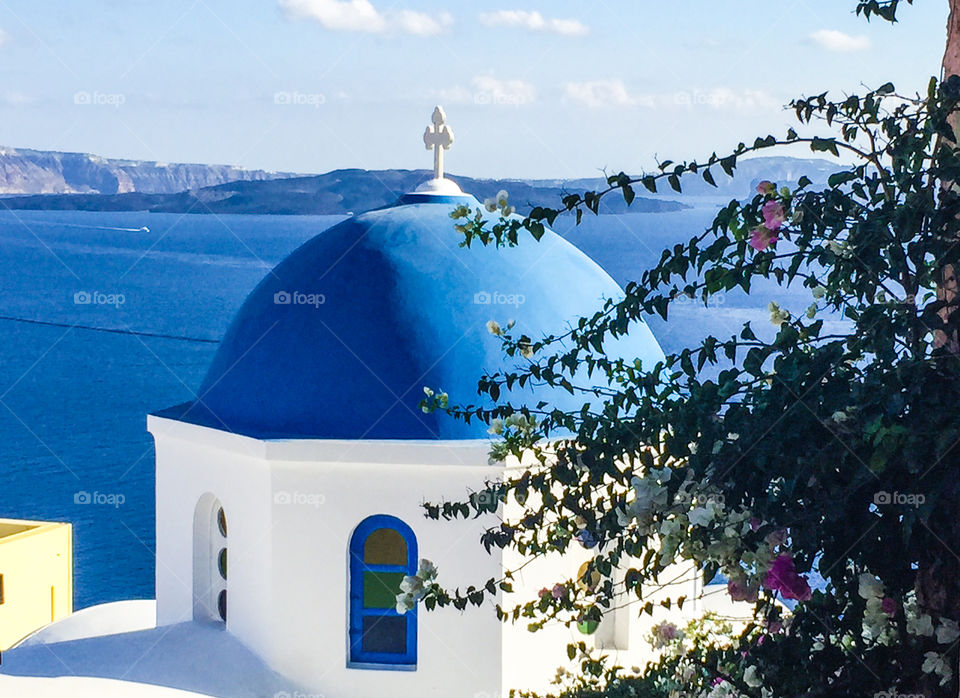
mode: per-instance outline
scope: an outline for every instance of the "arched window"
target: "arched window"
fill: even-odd
[[[400,585],[405,575],[414,575],[417,569],[418,557],[416,538],[411,528],[399,519],[386,515],[374,515],[362,521],[355,530],[350,542],[349,615],[349,665],[356,668],[409,669],[415,668],[417,655],[417,607],[402,615],[396,611],[396,597],[400,592]]]

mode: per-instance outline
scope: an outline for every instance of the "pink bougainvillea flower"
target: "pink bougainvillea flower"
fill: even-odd
[[[767,195],[772,194],[776,192],[776,185],[770,181],[764,180],[757,185],[756,190],[759,194]]]
[[[761,212],[764,219],[765,227],[772,231],[778,231],[787,218],[782,204],[775,200],[770,200],[763,205]]]
[[[792,556],[784,553],[777,556],[764,579],[764,586],[772,590],[781,592],[783,598],[801,601],[808,601],[812,596],[812,592],[806,578],[796,573]]]
[[[890,616],[896,615],[896,602],[891,597],[887,597],[882,600],[881,605],[881,610],[885,613]]]
[[[548,588],[543,588],[538,592],[538,596],[541,598],[548,597],[546,596],[551,596],[551,592]]]
[[[759,226],[751,231],[749,245],[759,252],[763,251],[772,244],[776,243],[778,239],[777,235],[769,229],[763,226]]]
[[[757,600],[758,589],[754,586],[752,586],[743,581],[735,580],[728,581],[728,593],[733,601],[746,601],[754,604]]]
[[[755,517],[751,517],[749,523],[752,531],[757,531],[760,527],[760,521]]]
[[[566,595],[566,588],[563,584],[558,584],[553,587],[552,594],[553,597],[558,600],[564,598]]]

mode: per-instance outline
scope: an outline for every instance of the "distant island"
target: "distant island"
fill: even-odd
[[[108,159],[93,155],[0,147],[0,207],[21,210],[143,211],[163,213],[226,214],[348,215],[388,205],[432,176],[429,170],[378,170],[342,169],[318,175],[301,175],[220,165],[180,164]],[[839,166],[829,161],[780,157],[744,160],[733,179],[716,172],[716,189],[695,177],[685,178],[683,196],[668,189],[657,196],[638,195],[629,208],[618,193],[603,199],[600,213],[663,213],[691,208],[682,198],[701,196],[743,198],[762,178],[786,184],[795,182],[802,174],[821,184]],[[603,177],[562,180],[480,179],[450,174],[464,191],[482,200],[505,188],[521,214],[537,205],[557,207],[565,194],[605,188]],[[640,186],[637,194],[647,194]]]

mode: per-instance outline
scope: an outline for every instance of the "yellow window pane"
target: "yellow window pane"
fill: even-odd
[[[372,532],[367,538],[364,545],[364,563],[372,565],[394,565],[405,566],[407,562],[407,545],[402,535],[393,529],[381,528]]]

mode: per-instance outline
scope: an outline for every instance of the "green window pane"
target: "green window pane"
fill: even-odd
[[[387,528],[374,530],[367,538],[364,545],[364,562],[370,565],[390,565],[407,566],[407,547],[406,542],[401,534],[395,530]]]
[[[378,572],[364,571],[364,581],[363,602],[364,608],[385,609],[396,608],[396,597],[400,592],[400,585],[405,575],[401,572]]]

